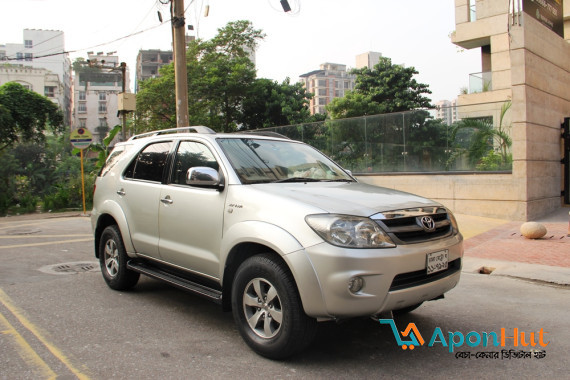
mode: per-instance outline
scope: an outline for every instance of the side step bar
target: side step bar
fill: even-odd
[[[197,283],[149,265],[133,260],[129,260],[127,264],[128,269],[159,280],[164,281],[171,285],[181,289],[209,299],[221,305],[222,301],[222,292]]]

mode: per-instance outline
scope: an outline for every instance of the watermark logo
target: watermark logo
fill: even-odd
[[[440,327],[436,327],[433,332],[427,344],[429,348],[439,345],[447,348],[450,353],[454,353],[455,350],[466,346],[473,348],[500,347],[502,348],[500,357],[509,359],[513,357],[518,358],[522,357],[526,358],[530,357],[541,358],[545,357],[545,352],[539,349],[547,346],[550,342],[545,340],[545,334],[549,334],[542,328],[537,332],[531,332],[523,331],[517,328],[511,329],[502,328],[498,331],[484,332],[471,331],[466,334],[459,331],[454,332],[450,331],[445,334]],[[416,347],[423,346],[425,341],[415,323],[408,323],[407,327],[400,334],[393,319],[379,319],[380,324],[390,326],[397,343],[404,350],[412,350]],[[517,352],[513,350],[505,350],[506,346],[531,348],[531,351],[525,352],[526,351]],[[488,352],[483,355],[476,355],[473,357],[499,358],[499,352],[491,353]],[[468,352],[456,352],[456,358],[470,358],[473,356]]]
[[[409,323],[406,329],[402,333],[403,338],[408,336],[409,340],[402,340],[393,319],[380,319],[380,324],[389,324],[399,346],[404,350],[408,349],[413,350],[417,346],[422,346],[425,342],[423,338],[415,324],[416,323]]]

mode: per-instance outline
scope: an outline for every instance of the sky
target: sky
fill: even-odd
[[[415,67],[418,72],[415,80],[429,85],[433,101],[455,99],[463,86],[467,88],[469,74],[481,71],[480,54],[478,50],[465,51],[452,44],[448,35],[455,29],[455,16],[454,0],[288,0],[293,10],[285,14],[279,0],[184,0],[186,11],[186,22],[194,26],[194,30],[186,33],[205,39],[211,38],[230,21],[250,20],[256,29],[260,29],[267,35],[259,45],[256,54],[257,77],[273,79],[280,82],[288,77],[296,83],[300,75],[318,69],[320,64],[327,62],[347,65],[349,69],[354,67],[356,56],[369,51],[380,52],[394,63]],[[171,50],[172,40],[170,22],[160,23],[157,12],[161,12],[164,21],[169,20],[169,5],[160,4],[168,0],[0,0],[0,44],[23,43],[23,29],[62,30],[65,35],[65,50],[70,52],[71,61],[79,57],[87,58],[87,51],[115,52],[130,68],[130,83],[133,88],[136,57],[140,49]],[[204,18],[204,10],[209,5],[209,16]]]

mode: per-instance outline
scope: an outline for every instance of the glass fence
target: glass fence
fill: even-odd
[[[293,139],[308,143],[328,155],[345,168],[356,174],[373,173],[441,172],[506,171],[512,170],[510,111],[510,102],[460,107],[443,107],[431,110],[420,110],[398,113],[369,116],[271,128],[265,130],[279,133]]]

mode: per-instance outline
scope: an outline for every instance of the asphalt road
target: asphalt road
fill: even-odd
[[[0,222],[0,379],[84,378],[101,379],[138,379],[227,378],[397,378],[536,378],[540,377],[567,378],[569,370],[567,357],[570,347],[570,289],[503,277],[464,273],[458,287],[447,294],[446,299],[427,303],[412,313],[395,320],[400,331],[413,322],[425,343],[412,350],[402,350],[389,326],[370,319],[359,319],[341,323],[321,323],[316,341],[302,354],[282,362],[268,360],[255,354],[245,345],[234,326],[231,314],[222,312],[216,304],[144,277],[133,291],[119,292],[111,290],[105,285],[94,257],[89,219],[85,217],[61,217],[45,219],[23,218],[2,218]],[[505,346],[482,346],[484,339],[477,345],[477,336],[496,331],[500,344],[501,328],[505,329]],[[443,342],[449,343],[450,332],[457,345],[469,332],[472,346],[444,347]],[[532,337],[537,345],[522,347],[522,333],[527,344]],[[515,358],[521,350],[532,357]],[[480,352],[490,353],[491,358],[481,358]],[[542,328],[542,343],[549,343],[541,348],[539,337]],[[520,342],[514,344],[515,328]]]

